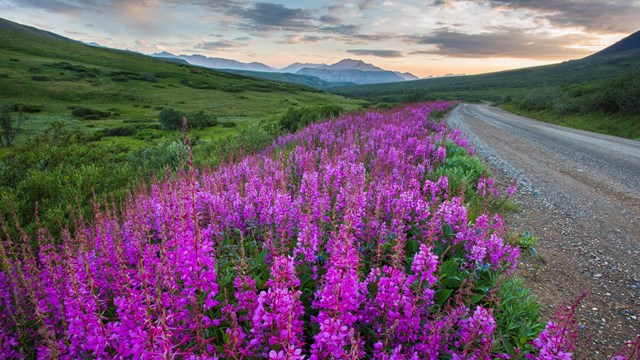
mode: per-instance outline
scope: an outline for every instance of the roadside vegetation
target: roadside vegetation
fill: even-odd
[[[591,131],[640,140],[640,71],[636,71],[630,74],[617,78],[578,84],[572,84],[531,91],[514,95],[506,95],[496,101],[497,105],[505,109],[513,112],[560,125]]]

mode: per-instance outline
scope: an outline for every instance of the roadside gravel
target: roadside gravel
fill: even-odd
[[[505,215],[509,228],[519,232],[529,231],[539,239],[538,246],[522,258],[518,271],[543,305],[545,317],[551,315],[556,308],[575,299],[585,290],[590,293],[582,303],[578,316],[582,328],[581,343],[582,352],[575,358],[598,359],[610,359],[625,341],[631,340],[640,334],[640,142],[558,126],[518,116],[488,105],[459,104],[446,119],[449,126],[460,129],[474,146],[477,154],[490,165],[498,181],[508,185],[514,178],[518,183],[519,192],[515,200],[522,210]]]

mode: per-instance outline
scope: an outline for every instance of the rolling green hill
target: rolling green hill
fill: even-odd
[[[18,234],[17,223],[29,234],[36,230],[38,221],[55,232],[62,226],[73,225],[75,215],[82,214],[86,220],[91,218],[94,197],[116,203],[124,199],[128,191],[157,177],[184,167],[187,152],[180,130],[164,130],[159,121],[160,112],[180,114],[172,109],[189,114],[192,126],[198,118],[201,124],[212,125],[189,131],[193,163],[199,166],[215,165],[230,158],[268,145],[282,130],[278,121],[292,110],[335,108],[343,110],[360,109],[365,102],[327,93],[310,87],[252,78],[154,58],[131,52],[90,46],[52,33],[0,19],[0,140],[0,208],[0,223],[8,220],[9,232]],[[18,133],[10,146],[2,146],[6,133]],[[6,118],[13,129],[5,130]],[[26,119],[19,127],[17,119]],[[37,210],[39,221],[33,217]]]
[[[40,129],[41,125],[53,120],[62,121],[74,127],[89,130],[109,128],[127,123],[157,123],[159,111],[164,108],[175,108],[187,112],[203,111],[221,121],[246,121],[276,118],[290,107],[301,105],[337,104],[350,108],[358,108],[362,102],[350,100],[309,87],[272,81],[267,81],[153,58],[132,52],[90,46],[44,31],[0,19],[0,97],[4,103],[24,104],[34,111],[26,128],[31,133]],[[74,107],[92,108],[106,114],[100,119],[84,120],[74,117],[71,113]]]

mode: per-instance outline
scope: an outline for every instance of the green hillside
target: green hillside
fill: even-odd
[[[353,108],[358,107],[360,102],[347,100],[339,96],[328,94],[312,88],[272,81],[266,81],[157,59],[131,52],[89,46],[43,31],[0,19],[0,96],[3,102],[25,104],[41,111],[32,115],[26,130],[34,130],[47,121],[58,120],[70,123],[74,127],[87,128],[92,130],[117,126],[127,122],[142,122],[157,123],[158,113],[162,108],[175,108],[187,112],[203,111],[223,121],[245,121],[275,118],[292,106],[320,104],[338,104]],[[85,107],[111,114],[99,120],[80,120],[71,115],[72,107]]]
[[[30,232],[37,228],[34,216],[37,208],[41,223],[54,230],[66,225],[73,225],[74,214],[91,217],[93,197],[120,202],[130,190],[156,176],[164,176],[166,167],[174,171],[185,165],[187,152],[175,122],[160,124],[160,113],[168,114],[164,119],[180,119],[183,113],[189,115],[191,146],[194,163],[199,166],[214,165],[231,157],[264,147],[284,131],[279,123],[283,116],[303,107],[321,115],[325,109],[357,110],[365,103],[300,85],[257,79],[149,57],[137,53],[90,46],[41,30],[0,19],[0,156],[0,223],[9,219],[10,232],[18,232],[16,218],[26,232]],[[8,147],[4,138],[13,138]]]

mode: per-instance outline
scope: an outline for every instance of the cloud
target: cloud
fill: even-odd
[[[363,11],[371,7],[372,7],[374,1],[372,0],[362,0],[358,5],[358,9],[361,11]]]
[[[411,51],[410,50],[409,55],[434,55],[434,51],[424,50],[416,50],[415,51]]]
[[[304,35],[295,35],[289,34],[284,36],[281,40],[276,41],[276,43],[288,45],[298,44],[305,43],[318,43],[323,41],[332,40],[336,40],[336,38],[331,36]]]
[[[335,16],[329,15],[324,15],[319,18],[319,21],[322,23],[330,24],[335,25],[342,23],[342,20],[339,18]]]
[[[359,49],[355,49],[353,50],[347,50],[347,52],[355,55],[362,56],[373,56],[387,58],[394,58],[403,57],[402,52],[397,50],[379,50]]]
[[[12,2],[19,7],[26,7],[43,9],[48,11],[65,13],[78,11],[83,9],[82,2],[78,3],[77,1],[57,0],[17,0]]]
[[[317,31],[328,33],[340,34],[345,35],[357,35],[357,34],[361,27],[360,25],[348,24],[342,24],[344,25],[326,26],[322,26],[318,28],[317,27]]]
[[[247,42],[251,39],[248,37],[234,39],[241,42],[235,42],[226,40],[208,41],[203,41],[195,45],[193,48],[199,50],[205,50],[212,51],[221,50],[245,47],[251,44]]]
[[[594,0],[572,1],[542,0],[486,0],[491,6],[508,10],[525,9],[539,13],[539,18],[547,20],[553,25],[561,27],[581,27],[589,31],[609,33],[629,33],[637,31],[640,26],[638,22],[640,18],[640,3],[636,1],[610,1]]]
[[[395,37],[393,35],[385,34],[366,34],[356,33],[344,38],[345,42],[349,44],[355,45],[360,44],[369,44],[373,42],[378,42],[391,39]]]
[[[551,36],[544,34],[531,34],[522,29],[514,28],[500,27],[492,29],[494,31],[475,34],[470,34],[443,29],[438,30],[428,35],[407,37],[406,41],[414,44],[431,45],[436,48],[430,53],[451,57],[472,58],[507,57],[512,58],[541,59],[549,60],[556,59],[565,59],[571,56],[580,57],[588,54],[592,51],[584,49],[573,48],[572,45],[585,41],[585,36],[568,35],[562,36]]]
[[[289,29],[296,29],[307,28],[311,26],[310,22],[311,16],[308,10],[298,8],[296,9],[288,8],[283,5],[258,2],[247,8],[235,10],[236,14],[245,19],[250,21],[253,28],[257,30],[267,30],[280,28]]]

